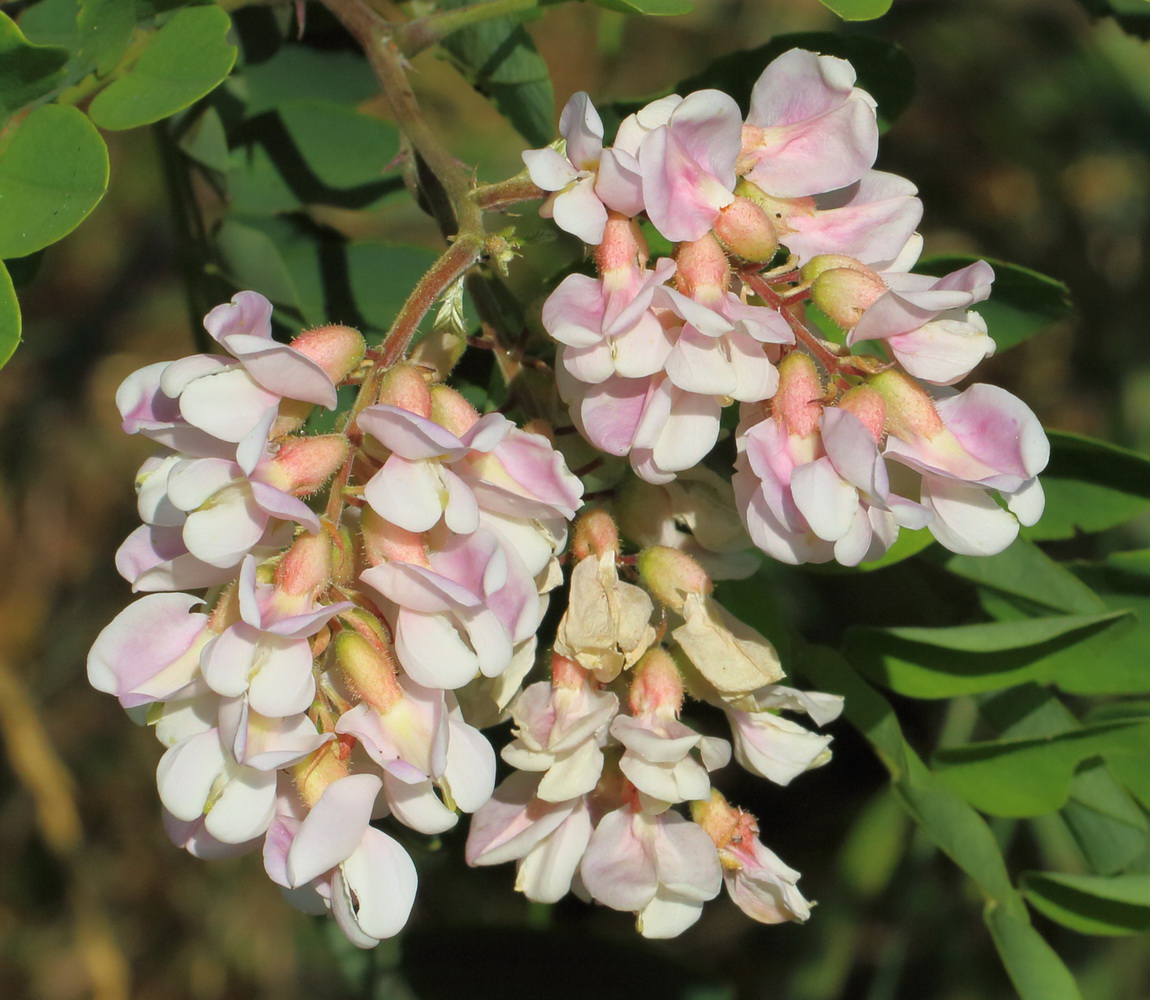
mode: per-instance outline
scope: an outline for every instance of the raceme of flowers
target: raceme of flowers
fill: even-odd
[[[740,518],[762,551],[786,563],[837,561],[850,566],[882,556],[903,528],[927,529],[947,548],[962,554],[996,554],[1042,514],[1044,500],[1036,475],[1047,465],[1048,442],[1035,415],[1013,395],[985,384],[952,390],[995,345],[974,306],[989,296],[993,269],[982,261],[942,277],[913,274],[922,241],[915,231],[923,210],[910,181],[874,169],[879,131],[872,101],[845,60],[794,49],[771,62],[753,88],[746,120],[732,98],[714,89],[656,100],[621,122],[613,146],[604,149],[602,122],[585,93],[573,96],[561,117],[562,144],[524,154],[532,180],[551,194],[543,209],[559,226],[593,246],[597,278],[575,273],[562,280],[543,306],[543,325],[559,346],[557,377],[574,421],[587,440],[609,455],[626,456],[638,477],[660,485],[697,466],[717,443],[723,407],[740,403],[734,485]],[[675,246],[673,257],[651,260],[639,217]],[[827,334],[818,330],[810,304],[821,314]],[[885,356],[853,353],[869,345]]]
[[[718,91],[661,99],[623,122],[611,149],[586,95],[573,97],[560,122],[566,145],[523,154],[556,222],[594,246],[599,276],[569,275],[545,303],[543,323],[560,346],[556,375],[576,426],[603,453],[628,457],[638,478],[617,488],[609,509],[588,505],[545,425],[477,411],[461,394],[408,360],[384,369],[356,331],[339,325],[304,331],[288,345],[273,340],[270,302],[244,291],[203,321],[223,352],[149,366],[128,377],[116,394],[125,427],[160,446],[136,476],[140,525],[120,547],[116,566],[141,596],[104,629],[89,652],[88,675],[165,744],[156,779],[169,836],[205,859],[261,850],[267,874],[301,910],[331,914],[351,942],[366,948],[402,929],[416,900],[417,868],[392,833],[443,834],[470,813],[469,864],[517,863],[516,888],[533,900],[552,903],[570,892],[634,915],[644,936],[677,936],[722,889],[753,919],[770,923],[809,917],[796,873],[761,843],[757,818],[728,803],[711,778],[731,762],[781,786],[830,759],[829,739],[782,714],[806,715],[820,728],[841,712],[840,697],[788,687],[774,646],[715,600],[712,580],[752,574],[747,538],[778,560],[856,563],[884,552],[901,527],[926,528],[954,552],[996,552],[1041,513],[1046,440],[1028,408],[993,386],[947,389],[994,347],[972,305],[988,295],[992,271],[981,263],[940,279],[911,274],[920,208],[909,182],[871,170],[878,140],[873,105],[846,62],[795,50],[772,62],[756,85],[748,119]],[[721,409],[742,404],[733,484],[700,464],[718,439]],[[308,432],[315,407],[336,408],[338,386],[359,386],[356,402],[329,434]],[[538,650],[540,622],[565,577],[567,601],[549,649]],[[730,740],[693,729],[688,696],[726,718]],[[676,245],[675,256],[649,265],[640,216]],[[482,731],[510,717],[513,739],[498,751],[511,774],[496,786],[497,752]],[[809,301],[843,329],[843,344],[822,340],[807,327]],[[884,342],[892,361],[849,353],[860,341]]]

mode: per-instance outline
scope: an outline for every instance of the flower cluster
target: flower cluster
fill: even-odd
[[[495,753],[473,723],[490,724],[517,693],[534,659],[536,633],[582,487],[546,439],[495,413],[482,416],[457,393],[408,364],[375,370],[356,331],[336,326],[306,331],[287,346],[272,339],[270,302],[246,291],[208,315],[204,325],[229,356],[201,355],[143,369],[126,379],[117,396],[126,431],[149,437],[165,449],[145,462],[137,478],[141,526],[121,547],[116,564],[141,596],[101,632],[88,657],[89,680],[150,723],[166,748],[156,776],[169,835],[196,856],[213,857],[262,848],[267,872],[303,910],[332,913],[352,942],[367,947],[401,929],[414,902],[417,872],[406,851],[371,821],[386,815],[422,834],[440,833],[488,801],[495,782]],[[334,407],[339,383],[361,382],[361,404],[339,434],[303,434],[312,407]],[[327,512],[320,516],[304,501],[334,476]],[[182,591],[209,587],[203,598]]]
[[[883,554],[902,528],[929,529],[945,547],[964,554],[997,553],[1042,513],[1043,499],[1036,477],[1048,461],[1048,443],[1034,414],[1014,396],[986,385],[949,389],[995,349],[984,322],[970,307],[988,297],[994,271],[982,261],[940,278],[911,273],[923,243],[915,231],[923,210],[910,181],[873,169],[879,136],[874,106],[845,60],[794,49],[771,62],[754,86],[746,119],[730,96],[711,90],[659,99],[622,121],[612,146],[604,149],[602,122],[585,94],[573,96],[561,117],[562,144],[523,154],[533,181],[551,194],[542,211],[593,248],[597,277],[574,273],[563,280],[543,305],[543,325],[558,345],[558,385],[578,429],[598,450],[627,458],[639,478],[660,485],[697,466],[716,444],[723,407],[741,403],[735,485],[739,515],[756,546],[788,563],[835,561],[851,566]],[[675,246],[673,257],[651,261],[642,221]]]
[[[613,487],[607,507],[583,506],[583,486],[553,445],[550,427],[481,411],[413,360],[385,366],[398,350],[368,351],[355,329],[327,325],[277,343],[269,301],[250,291],[211,311],[203,325],[226,354],[195,356],[134,372],[116,393],[125,428],[161,446],[136,476],[141,525],[120,547],[116,566],[141,596],[100,633],[88,657],[90,683],[113,695],[166,746],[156,777],[170,837],[198,857],[262,850],[266,872],[302,910],[331,914],[352,943],[366,948],[402,929],[416,898],[416,865],[388,829],[437,836],[473,814],[465,854],[473,866],[516,861],[518,890],[546,903],[572,892],[634,915],[644,936],[671,937],[688,928],[723,887],[748,916],[767,923],[808,918],[797,875],[760,842],[757,818],[729,804],[711,780],[729,761],[782,786],[830,759],[829,740],[782,713],[805,714],[820,728],[841,712],[841,697],[787,687],[775,647],[715,600],[712,580],[749,577],[762,551],[781,561],[856,564],[884,553],[902,528],[925,529],[956,553],[997,553],[1040,515],[1047,442],[1032,412],[1010,394],[984,384],[952,389],[995,346],[973,306],[987,297],[994,273],[981,262],[940,278],[914,274],[921,209],[910,182],[873,170],[878,133],[873,103],[844,61],[795,49],[770,64],[754,87],[748,116],[717,90],[660,99],[624,120],[610,149],[587,95],[573,97],[560,120],[564,143],[523,155],[556,223],[594,247],[597,276],[569,274],[543,305],[542,323],[559,346],[556,381],[579,432],[604,454],[627,458],[637,477]],[[740,402],[732,480],[700,464],[720,438],[722,409]],[[336,408],[339,386],[359,386],[356,400],[327,433],[309,433],[314,407]],[[496,787],[497,753],[481,730],[511,718],[514,731],[499,753],[513,772]],[[539,657],[539,632],[553,591],[567,600]],[[651,262],[643,225],[675,244],[674,256]],[[693,727],[724,718],[730,740]]]
[[[516,769],[473,818],[465,855],[473,866],[517,861],[516,887],[532,900],[553,903],[572,890],[612,908],[636,913],[638,931],[651,938],[674,937],[690,926],[726,883],[731,899],[752,918],[769,923],[806,919],[810,909],[795,885],[799,876],[760,843],[756,818],[730,806],[711,783],[711,773],[729,764],[732,743],[697,731],[681,719],[687,692],[725,712],[738,763],[752,773],[782,785],[829,760],[829,740],[778,714],[782,710],[808,714],[820,726],[841,712],[842,698],[779,686],[783,673],[775,649],[762,635],[731,616],[711,595],[711,580],[697,561],[678,549],[658,545],[643,549],[636,561],[642,587],[620,578],[620,542],[614,523],[601,509],[583,513],[575,528],[569,605],[558,629],[550,680],[532,684],[510,705],[515,739],[502,749],[502,758]],[[652,626],[653,617],[662,623],[663,637]],[[688,804],[690,819],[675,808]]]

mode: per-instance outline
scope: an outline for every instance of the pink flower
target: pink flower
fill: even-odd
[[[636,912],[639,933],[648,938],[667,938],[676,936],[696,922],[706,901],[717,896],[722,884],[721,868],[715,846],[703,829],[671,810],[652,816],[631,805],[607,813],[598,823],[585,852],[580,869],[584,886],[594,899],[614,909]]]
[[[854,86],[855,72],[847,61],[794,48],[778,57],[763,72],[753,88],[738,171],[771,196],[787,198],[801,197],[840,189],[857,182],[873,164],[877,154],[878,129],[872,98]]]
[[[369,948],[398,933],[405,925],[414,901],[418,877],[410,857],[394,839],[369,825],[381,781],[376,775],[360,774],[343,777],[331,782],[301,822],[288,815],[278,816],[268,833],[264,851],[265,868],[273,881],[291,890],[313,885],[331,911],[341,930],[356,947]]]
[[[522,156],[533,182],[545,191],[554,192],[541,208],[539,213],[544,217],[553,217],[558,226],[589,244],[597,244],[603,239],[603,229],[607,219],[607,210],[596,191],[596,177],[602,152],[603,124],[587,93],[578,92],[570,98],[561,115],[560,132],[565,141],[565,157],[551,147],[525,151]]]
[[[592,833],[591,814],[584,795],[561,803],[546,801],[535,794],[541,780],[538,775],[518,771],[501,783],[490,800],[473,815],[464,855],[469,865],[484,866],[517,861],[516,889],[533,901],[553,903],[567,895]]]
[[[642,140],[638,153],[644,204],[649,218],[662,235],[673,242],[698,240],[711,229],[720,211],[734,200],[735,168],[741,146],[741,113],[733,99],[719,91],[706,90],[691,94],[675,106],[666,123],[653,129]]]

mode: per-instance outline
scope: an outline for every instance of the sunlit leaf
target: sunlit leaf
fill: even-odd
[[[94,66],[100,75],[105,75],[116,67],[128,48],[137,25],[159,13],[181,6],[191,6],[184,0],[79,0],[78,28],[81,56]]]
[[[102,139],[87,117],[73,106],[45,105],[32,111],[16,130],[7,148],[0,155],[0,258],[23,257],[55,242],[76,227],[102,198],[108,183],[108,154]]]
[[[185,7],[155,33],[129,72],[115,80],[95,97],[89,109],[93,121],[102,128],[113,130],[129,129],[160,120],[188,106],[208,93],[228,76],[238,52],[227,40],[231,20],[220,7]]]

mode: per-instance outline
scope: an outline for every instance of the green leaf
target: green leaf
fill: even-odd
[[[908,830],[907,814],[897,798],[888,791],[884,790],[869,802],[856,819],[844,844],[839,859],[840,877],[859,899],[870,899],[879,895],[889,883],[903,854]]]
[[[226,39],[232,21],[219,6],[184,8],[154,34],[132,69],[99,93],[91,103],[89,113],[96,124],[108,130],[122,130],[156,122],[190,105],[211,91],[226,78],[235,61],[237,50]]]
[[[1051,459],[1043,475],[1044,482],[1048,476],[1087,482],[1134,496],[1150,499],[1150,458],[1139,453],[1119,446],[1063,431],[1047,431],[1051,446]]]
[[[29,42],[20,29],[7,15],[0,12],[0,124],[27,104],[51,91],[62,78],[64,67],[72,54],[64,47],[36,45]]]
[[[1111,488],[1073,479],[1054,477],[1044,473],[1041,478],[1045,499],[1045,510],[1037,525],[1021,527],[1021,536],[1034,540],[1060,540],[1073,538],[1077,532],[1095,533],[1118,526],[1145,512],[1150,506],[1150,499],[1131,495]]]
[[[1142,694],[1150,692],[1150,673],[1147,669],[1147,651],[1150,647],[1150,551],[1111,554],[1104,564],[1077,564],[1071,566],[1072,571],[1102,599],[1107,608],[1128,610],[1132,615],[1127,624],[1100,632],[1075,647],[1051,654],[1048,665],[1058,685],[1067,692],[1077,694]]]
[[[554,97],[547,66],[524,27],[511,17],[491,19],[454,32],[441,43],[460,70],[479,93],[489,98],[525,139],[537,146],[547,145],[554,137]],[[469,0],[441,0],[440,9],[454,9],[465,5]]]
[[[23,257],[57,241],[76,227],[87,216],[103,196],[108,184],[108,153],[102,139],[87,117],[73,106],[46,105],[33,110],[17,128],[7,148],[0,155],[0,258]]]
[[[891,6],[892,0],[820,0],[822,4],[847,21],[863,21],[875,19],[887,13]]]
[[[80,43],[78,23],[79,8],[77,0],[41,0],[19,15],[19,26],[25,37],[34,44],[60,46],[72,52],[78,48]]]
[[[330,101],[314,100],[295,100],[280,103],[279,114],[287,131],[307,165],[324,185],[339,189],[352,188],[380,181],[399,151],[399,134],[394,125]]]
[[[437,259],[437,253],[423,248],[374,242],[351,243],[347,249],[348,279],[354,301],[365,321],[372,328],[383,331],[389,328],[413,287]]]
[[[266,61],[245,67],[242,79],[246,86],[247,96],[246,113],[250,117],[272,110],[289,101],[318,99],[353,106],[379,93],[379,84],[365,59],[361,55],[344,50],[324,51],[297,44],[284,46]]]
[[[641,14],[657,16],[689,14],[695,7],[690,0],[593,0],[594,4],[599,7],[625,14]]]
[[[301,200],[279,171],[277,163],[262,144],[255,143],[250,145],[238,146],[230,151],[227,183],[229,205],[232,212],[247,215],[274,215],[278,213],[293,211],[302,207]]]
[[[235,287],[254,290],[264,295],[274,303],[299,310],[298,294],[289,271],[274,241],[258,229],[229,218],[223,222],[216,234],[216,242],[221,255],[227,276]]]
[[[990,931],[1007,972],[1021,1000],[1081,1000],[1081,994],[1072,975],[1057,954],[1026,919],[1011,913],[1000,907],[988,907],[984,914],[984,919]]]
[[[226,132],[221,117],[215,107],[208,106],[188,124],[182,126],[178,140],[178,145],[185,155],[200,164],[221,173],[226,173],[230,165]]]
[[[128,48],[137,25],[164,11],[183,5],[191,6],[183,0],[79,0],[78,28],[81,58],[94,67],[102,77],[117,67]]]
[[[811,32],[777,36],[763,46],[721,56],[699,74],[682,81],[673,90],[685,95],[693,90],[715,88],[730,94],[746,113],[754,83],[768,63],[783,53],[796,47],[845,59],[851,62],[857,74],[857,85],[871,94],[877,102],[880,128],[886,129],[910,103],[914,85],[913,64],[902,49],[895,44],[866,36]]]
[[[1054,611],[1088,614],[1106,610],[1102,599],[1063,566],[1053,560],[1035,545],[1020,539],[1002,552],[989,557],[977,557],[948,554],[941,562],[947,571],[986,587],[1040,604]]]
[[[1091,868],[1099,874],[1113,874],[1122,870],[1147,851],[1150,841],[1150,827],[1144,814],[1115,778],[1115,767],[1135,761],[1145,771],[1147,760],[1145,753],[1132,755],[1113,754],[1108,756],[1105,762],[1097,761],[1080,769],[1071,783],[1070,801],[1062,809],[1063,818]]]
[[[1150,874],[1128,874],[1111,877],[1067,874],[1048,872],[1029,872],[1022,875],[1021,884],[1025,898],[1043,915],[1081,933],[1103,935],[1126,935],[1150,930]]]
[[[901,562],[917,554],[930,546],[935,540],[929,530],[924,528],[916,530],[902,529],[893,545],[879,559],[862,563],[856,568],[860,571],[866,572],[887,567]]]
[[[1067,318],[1073,313],[1068,287],[1063,283],[1029,269],[1003,261],[971,255],[947,255],[924,258],[914,267],[917,272],[942,276],[983,258],[994,267],[995,275],[991,296],[987,301],[976,304],[976,310],[983,318],[1000,354],[1054,323]]]
[[[1132,617],[1128,612],[1118,611],[1105,614],[1059,616],[944,628],[855,628],[848,631],[845,654],[864,674],[898,693],[919,698],[945,698],[1005,688],[1029,681],[1044,683],[1061,680],[1049,656]]]
[[[21,340],[21,315],[17,298],[13,284],[6,268],[0,262],[0,368],[8,362]]]
[[[1037,816],[1059,809],[1069,800],[1074,772],[1081,762],[1095,756],[1113,753],[1150,753],[1150,725],[1136,722],[1116,722],[1073,730],[1059,735],[1042,738],[996,740],[937,750],[931,761],[941,783],[960,795],[982,812],[1000,816],[1019,817]]]

